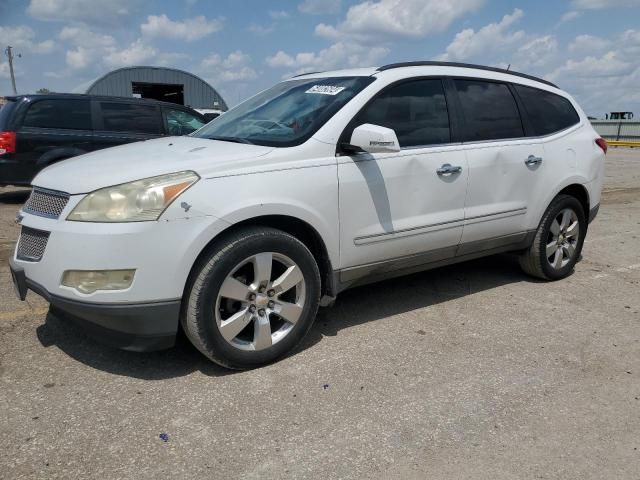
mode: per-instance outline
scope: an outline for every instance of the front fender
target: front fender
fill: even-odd
[[[209,216],[212,222],[220,221],[228,226],[259,217],[274,215],[293,217],[306,223],[316,230],[324,242],[332,265],[340,266],[339,243],[338,189],[336,165],[327,165],[308,168],[294,169],[208,179],[202,179],[184,193],[165,212],[163,219],[169,220],[183,218]]]

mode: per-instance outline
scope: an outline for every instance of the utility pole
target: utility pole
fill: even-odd
[[[13,65],[13,58],[12,47],[8,45],[5,51],[5,52],[8,58],[9,67],[14,95],[17,95],[17,91],[14,72]]]

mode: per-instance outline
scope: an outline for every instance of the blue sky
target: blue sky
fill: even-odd
[[[575,95],[589,114],[601,116],[608,110],[630,110],[640,114],[640,0],[568,0],[564,1],[440,0],[233,0],[0,0],[0,45],[12,44],[21,57],[15,59],[19,92],[32,92],[41,87],[56,91],[74,91],[112,69],[129,65],[166,65],[188,70],[212,83],[232,105],[286,77],[300,72],[375,65],[407,60],[440,59],[506,67],[548,78]],[[12,94],[5,55],[0,58],[0,95]]]

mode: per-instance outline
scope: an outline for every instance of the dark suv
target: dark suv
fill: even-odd
[[[29,185],[36,173],[52,163],[92,151],[132,142],[168,135],[184,135],[192,132],[207,123],[203,115],[185,106],[153,100],[76,94],[47,94],[43,95],[24,95],[7,97],[7,102],[0,110],[0,185]]]

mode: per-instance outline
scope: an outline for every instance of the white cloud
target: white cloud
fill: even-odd
[[[172,20],[164,14],[160,15],[148,15],[146,23],[141,24],[141,30],[143,35],[151,37],[159,37],[179,39],[187,41],[192,41],[197,40],[223,29],[223,22],[221,18],[213,19],[208,19],[203,16],[188,18],[182,21],[176,21]]]
[[[435,33],[443,31],[455,20],[470,12],[477,10],[485,0],[458,0],[454,2],[438,0],[404,0],[400,6],[398,0],[381,0],[374,2],[369,0],[350,7],[343,22],[335,26],[320,24],[316,27],[316,34],[332,40],[342,40],[349,39],[362,42],[373,39],[379,40],[381,36],[419,38]]]
[[[574,10],[570,11],[569,11],[562,15],[561,19],[560,20],[560,24],[569,22],[574,20],[578,18],[581,14],[580,12]]]
[[[200,64],[200,69],[205,77],[212,80],[212,84],[220,83],[241,82],[255,79],[257,75],[256,71],[251,67],[251,58],[242,51],[238,50],[231,53],[226,57],[223,57],[218,54],[211,55],[202,60]]]
[[[540,37],[536,37],[526,42],[518,48],[513,57],[513,63],[519,68],[525,70],[546,65],[555,58],[558,52],[558,43],[554,36],[548,35]]]
[[[93,55],[92,56],[93,51],[80,46],[72,50],[68,50],[66,53],[66,64],[73,69],[83,69],[90,65],[92,61]]]
[[[444,53],[437,58],[446,61],[462,61],[472,59],[491,51],[494,54],[510,49],[515,45],[521,44],[524,40],[526,35],[523,31],[508,31],[511,26],[524,16],[524,12],[519,9],[515,9],[512,14],[504,16],[500,22],[488,24],[477,31],[471,28],[465,29],[456,34],[455,38],[447,47]]]
[[[31,27],[23,25],[0,27],[0,45],[4,46],[9,45],[14,46],[15,54],[27,52],[41,54],[51,52],[55,47],[55,42],[52,40],[46,40],[38,43],[35,39],[36,34]]]
[[[298,5],[298,10],[303,13],[313,15],[334,14],[340,12],[342,0],[305,0]]]
[[[359,67],[378,64],[390,51],[385,47],[369,47],[360,45],[356,43],[345,43],[339,42],[317,52],[304,52],[293,55],[280,51],[265,60],[268,65],[273,68],[284,68],[290,71],[285,76],[312,71],[327,70],[350,67]]]
[[[42,20],[55,21],[80,21],[90,23],[97,23],[101,24],[127,21],[131,18],[131,14],[135,11],[140,4],[142,0],[110,0],[97,3],[95,0],[31,0],[27,10],[28,14],[35,18]]]
[[[267,35],[271,33],[275,30],[275,26],[271,25],[267,27],[255,24],[251,24],[247,29],[249,32],[262,36]]]
[[[636,7],[640,6],[640,0],[573,0],[571,4],[574,8],[579,9],[601,9],[621,7]]]
[[[591,55],[599,53],[605,50],[610,46],[611,42],[609,40],[599,37],[586,34],[582,35],[579,35],[569,44],[568,51],[573,54],[591,54]]]
[[[110,35],[96,33],[93,31],[83,26],[65,26],[58,35],[58,39],[64,42],[68,42],[80,46],[87,48],[108,47],[115,44],[115,39]]]
[[[122,50],[112,49],[103,59],[104,64],[110,68],[117,68],[127,66],[146,64],[152,61],[158,54],[158,50],[151,46],[144,44],[140,38]]]
[[[578,61],[571,59],[567,60],[566,63],[548,75],[552,81],[575,77],[582,78],[609,77],[618,76],[631,73],[633,70],[633,64],[625,60],[617,52],[611,51],[599,57],[590,56]]]
[[[269,15],[272,19],[277,20],[285,19],[289,17],[289,13],[285,11],[281,10],[279,11],[269,11]]]

